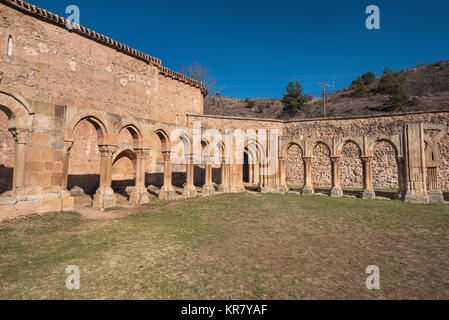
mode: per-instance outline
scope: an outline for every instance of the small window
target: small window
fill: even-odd
[[[13,45],[12,36],[10,35],[8,39],[8,52],[7,50],[8,56],[12,56],[13,50]]]

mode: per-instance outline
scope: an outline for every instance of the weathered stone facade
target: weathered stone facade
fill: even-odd
[[[137,205],[148,202],[151,195],[149,185],[160,186],[158,198],[170,200],[179,197],[175,187],[184,189],[183,196],[211,196],[218,192],[244,192],[247,185],[255,185],[262,192],[287,192],[287,183],[304,185],[303,195],[313,194],[315,186],[331,187],[330,196],[342,196],[341,187],[362,187],[364,199],[374,199],[374,187],[398,187],[398,197],[413,202],[442,201],[441,190],[449,190],[449,143],[448,126],[449,112],[403,114],[380,117],[287,121],[203,115],[203,98],[207,93],[202,84],[163,67],[161,61],[81,26],[75,30],[65,29],[65,19],[19,0],[0,0],[0,70],[3,74],[0,87],[0,219],[26,214],[74,209],[74,200],[70,192],[92,194],[94,207],[103,208],[116,206],[116,192],[128,194],[130,203]],[[246,138],[243,152],[215,154],[211,142],[205,136],[200,142],[203,154],[197,163],[192,162],[195,131],[198,121],[203,129],[215,129],[222,134],[228,129],[252,129],[259,133],[266,129],[277,130],[279,143],[264,145],[261,140]],[[173,147],[181,142],[184,148],[180,155],[184,161],[173,163]],[[273,164],[268,156],[272,152],[279,156]],[[219,150],[224,150],[226,142],[215,142]],[[272,164],[276,169],[274,174],[268,171]]]

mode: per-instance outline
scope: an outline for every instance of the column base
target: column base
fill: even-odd
[[[395,195],[395,199],[398,200],[404,200],[405,194],[405,192],[401,191],[397,191],[399,192]]]
[[[176,198],[176,192],[172,186],[166,187],[168,186],[163,186],[160,191],[159,198],[159,199],[164,200],[175,200]]]
[[[362,193],[362,199],[369,200],[374,200],[375,198],[375,194],[374,190],[370,189],[364,189]]]
[[[204,185],[202,188],[202,190],[201,195],[204,196],[211,196],[215,195],[215,189],[213,185]]]
[[[103,189],[104,188],[99,188],[96,192],[94,196],[93,205],[94,208],[101,209],[111,208],[116,206],[116,197],[112,189],[113,188],[109,188]]]
[[[279,193],[286,194],[284,193],[288,193],[289,189],[287,186],[288,185],[279,185],[278,187]]]
[[[337,187],[332,187],[330,193],[330,197],[333,197],[338,198],[343,196],[343,192],[341,188]]]
[[[246,190],[244,186],[242,185],[231,185],[230,188],[230,192],[233,193],[242,193],[246,192]]]
[[[429,198],[427,194],[427,192],[418,192],[415,190],[408,190],[405,195],[404,197],[404,201],[406,202],[415,203],[422,203],[424,204],[429,203]]]
[[[278,193],[283,194],[287,193],[289,189],[288,188],[286,185],[274,185],[269,188],[269,192],[274,193]]]
[[[259,186],[259,192],[262,193],[269,193],[270,191],[270,190],[269,186],[265,185],[261,185],[263,186]]]
[[[150,195],[148,192],[144,191],[131,191],[133,192],[129,193],[129,202],[134,205],[136,206],[140,206],[142,204],[146,204],[150,202]]]
[[[196,186],[186,186],[184,189],[184,195],[188,198],[192,198],[197,196],[197,191],[195,187]]]
[[[223,184],[219,186],[219,190],[217,191],[225,193],[229,193],[232,191],[230,191],[231,189],[229,184]]]
[[[430,203],[443,203],[444,201],[444,197],[442,191],[438,190],[431,190],[427,191],[427,192]]]
[[[309,186],[304,186],[302,190],[301,189],[301,194],[305,196],[310,196],[314,194],[315,193],[313,188]]]

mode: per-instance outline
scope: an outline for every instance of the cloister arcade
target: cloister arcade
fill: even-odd
[[[376,197],[374,187],[397,188],[397,198],[414,202],[442,202],[443,197],[437,173],[442,162],[439,143],[447,134],[447,127],[430,123],[406,124],[402,132],[388,136],[382,134],[370,136],[334,137],[327,139],[305,139],[300,136],[279,136],[275,152],[277,156],[275,162],[269,156],[270,146],[254,138],[246,138],[243,150],[227,152],[225,141],[215,141],[203,136],[200,142],[201,155],[195,158],[194,139],[191,128],[99,112],[70,107],[65,111],[68,116],[61,128],[61,134],[46,135],[33,127],[34,112],[31,105],[19,96],[1,90],[0,101],[2,132],[2,171],[8,165],[12,174],[2,174],[2,194],[0,204],[16,203],[25,199],[43,199],[50,195],[61,203],[61,209],[74,208],[69,192],[75,187],[80,187],[87,193],[92,194],[94,207],[102,209],[116,206],[116,193],[125,194],[131,205],[138,206],[149,202],[153,195],[149,191],[149,185],[160,181],[157,197],[164,200],[202,196],[212,196],[220,192],[243,192],[247,189],[269,192],[286,193],[292,175],[301,186],[301,195],[313,195],[316,188],[329,187],[329,196],[341,198],[345,187],[359,188],[361,199],[372,199]],[[40,140],[54,155],[46,161],[47,153],[43,151],[37,156]],[[159,175],[161,179],[148,178],[153,174]],[[181,173],[175,177],[174,166]],[[42,172],[43,166],[48,172],[48,177]],[[274,165],[275,171],[267,170]],[[181,129],[181,134],[173,135]],[[294,170],[301,171],[291,175]]]

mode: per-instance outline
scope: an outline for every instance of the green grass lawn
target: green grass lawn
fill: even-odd
[[[98,220],[85,220],[75,213],[59,213],[28,217],[0,225],[0,299],[347,299],[449,299],[449,205],[418,205],[395,201],[365,201],[358,199],[336,199],[324,197],[302,197],[291,194],[224,194],[211,198],[199,198],[169,202],[157,201],[141,208],[141,212],[120,219]],[[70,265],[80,266],[81,289],[74,291],[65,289],[66,269]],[[380,290],[367,290],[365,268],[370,265],[377,265],[380,269]]]

